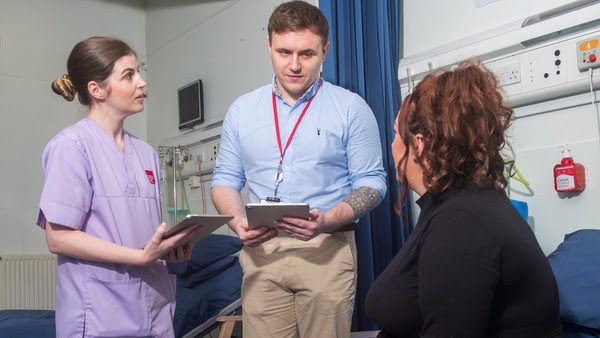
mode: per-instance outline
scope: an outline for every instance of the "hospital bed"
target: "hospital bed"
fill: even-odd
[[[170,273],[177,275],[177,291],[176,300],[177,304],[174,316],[174,326],[176,337],[195,338],[200,338],[218,327],[217,317],[239,313],[241,306],[240,294],[242,279],[242,272],[238,258],[234,255],[239,252],[243,245],[239,238],[230,236],[212,234],[195,244],[191,258],[188,262],[173,264],[169,263],[168,268]],[[0,310],[0,338],[55,338],[54,310]]]
[[[581,338],[600,337],[600,288],[600,230],[592,229],[582,229],[566,235],[564,241],[547,257],[555,275],[559,291],[560,307],[560,314],[563,325],[563,333],[565,338]]]
[[[243,245],[239,238],[225,235],[212,234],[195,244],[190,260],[182,263],[169,263],[168,268],[170,273],[177,275],[177,283],[176,308],[174,316],[174,322],[175,336],[189,338],[202,337],[220,325],[217,321],[217,317],[233,314],[241,308],[241,294],[242,272],[238,257],[234,255],[239,252]]]

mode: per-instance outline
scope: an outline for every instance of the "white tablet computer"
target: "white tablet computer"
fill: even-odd
[[[309,218],[309,210],[310,208],[308,203],[247,203],[245,209],[249,227],[254,228],[265,226],[274,229],[276,229],[275,222],[286,216],[291,217],[297,217],[307,219]]]
[[[196,224],[197,225],[202,226],[202,230],[199,234],[194,237],[193,241],[197,242],[216,230],[225,224],[232,219],[233,219],[233,215],[202,215],[190,214],[183,220],[176,225],[171,225],[167,226],[167,230],[162,238],[167,238],[172,236],[185,228]]]

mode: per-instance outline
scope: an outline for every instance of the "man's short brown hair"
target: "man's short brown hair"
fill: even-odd
[[[296,0],[283,3],[275,8],[269,20],[268,29],[269,41],[271,41],[273,32],[281,34],[286,32],[307,29],[321,37],[322,47],[327,44],[329,26],[327,19],[320,9],[304,1]]]

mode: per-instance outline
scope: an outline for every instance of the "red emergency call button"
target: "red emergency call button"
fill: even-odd
[[[594,54],[590,54],[589,57],[589,61],[591,62],[595,62],[596,60],[596,55]]]

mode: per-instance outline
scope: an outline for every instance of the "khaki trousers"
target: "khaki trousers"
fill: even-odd
[[[240,255],[240,261],[244,274],[242,288],[243,334],[244,338],[272,337],[276,338],[297,337],[315,338],[330,337],[350,337],[351,320],[354,304],[356,281],[356,251],[353,232],[340,232],[332,234],[322,234],[306,243],[281,234],[277,237],[255,248],[244,247]]]

